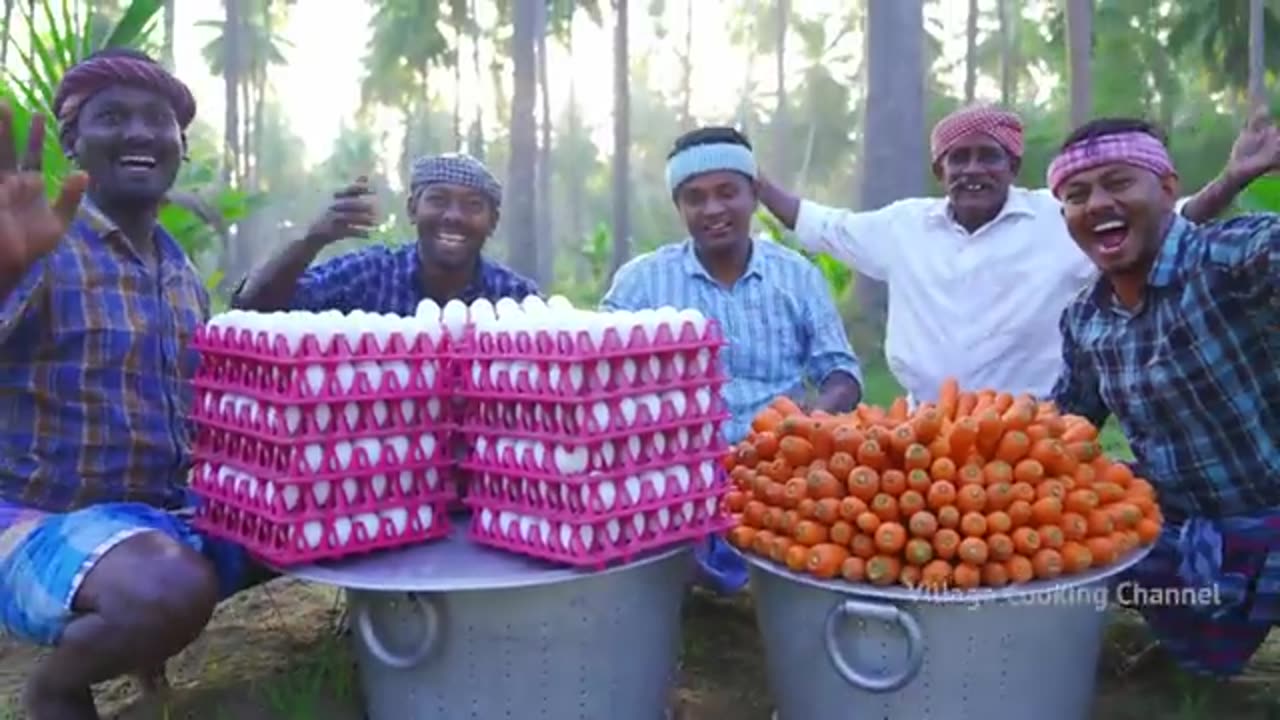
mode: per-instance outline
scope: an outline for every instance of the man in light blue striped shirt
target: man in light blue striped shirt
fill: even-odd
[[[752,218],[758,204],[756,188],[757,167],[749,141],[733,128],[714,127],[698,129],[678,138],[668,158],[667,180],[674,202],[689,231],[689,239],[634,258],[618,270],[601,305],[606,310],[638,310],[669,305],[678,309],[695,308],[719,323],[728,341],[722,360],[729,380],[723,395],[733,417],[725,428],[726,439],[736,443],[746,436],[755,415],[779,395],[789,395],[803,406],[834,413],[850,411],[861,399],[862,375],[823,275],[815,265],[795,251],[750,234]],[[717,585],[731,590],[745,582],[745,569],[737,559],[734,567],[721,568]],[[810,388],[817,396],[808,403]],[[725,573],[741,576],[725,580]]]

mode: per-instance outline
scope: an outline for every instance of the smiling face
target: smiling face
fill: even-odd
[[[1005,204],[1010,186],[1016,176],[1020,162],[991,137],[982,133],[972,133],[957,141],[939,161],[934,173],[946,189],[952,211],[957,221],[972,232],[994,218]]]
[[[110,207],[135,208],[157,205],[176,180],[183,152],[183,139],[173,108],[162,95],[135,87],[116,86],[102,90],[87,101],[79,113],[74,150],[77,163],[91,178],[90,192],[99,204]]]
[[[421,190],[415,201],[411,198],[408,210],[417,227],[420,247],[425,260],[449,270],[463,270],[470,267],[477,260],[486,241],[496,227],[498,215],[487,195],[473,188],[454,184],[434,183]]]
[[[1112,163],[1077,173],[1061,189],[1064,219],[1074,240],[1104,274],[1143,272],[1157,253],[1174,210],[1178,189],[1176,176],[1160,177],[1149,171],[1121,163]]]
[[[698,248],[707,253],[716,254],[733,248],[749,238],[751,219],[758,201],[754,185],[750,179],[740,173],[732,171],[714,171],[695,176],[687,180],[678,188],[675,199],[678,210]]]

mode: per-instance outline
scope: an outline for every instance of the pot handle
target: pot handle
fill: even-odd
[[[845,599],[834,605],[828,613],[824,625],[824,638],[828,657],[835,669],[849,684],[866,691],[878,693],[892,692],[903,687],[917,675],[923,663],[924,640],[921,627],[911,614],[893,605],[866,602],[852,599]],[[853,668],[846,659],[838,644],[836,633],[838,622],[848,617],[855,617],[898,624],[906,635],[907,649],[906,666],[897,673],[879,677],[870,677]]]
[[[408,670],[423,662],[435,646],[439,630],[439,613],[435,603],[425,596],[414,593],[406,593],[405,597],[414,608],[424,618],[425,630],[410,652],[402,654],[391,652],[378,637],[369,608],[370,604],[365,600],[354,603],[355,625],[361,639],[375,659],[386,666],[401,670]]]

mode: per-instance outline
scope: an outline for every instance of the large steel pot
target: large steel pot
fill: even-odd
[[[564,569],[474,545],[465,539],[465,522],[452,538],[436,543],[345,562],[289,570],[292,576],[347,588],[355,654],[369,720],[504,720],[510,718],[524,720],[658,720],[665,716],[676,673],[680,644],[681,605],[693,558],[691,547],[674,549],[598,573]]]
[[[889,720],[1084,720],[1090,717],[1097,665],[1114,578],[1147,554],[1144,548],[1115,565],[1055,582],[1038,582],[961,597],[958,592],[926,594],[903,587],[878,588],[796,574],[764,558],[749,556],[752,591],[766,654],[767,676],[779,720],[834,718]]]

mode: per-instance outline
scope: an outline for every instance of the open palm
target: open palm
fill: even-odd
[[[12,124],[12,112],[7,105],[0,103],[0,289],[18,280],[30,265],[57,246],[73,219],[88,182],[87,176],[82,173],[73,173],[64,180],[58,197],[52,205],[46,199],[41,171],[44,134],[44,118],[38,115],[33,118],[22,163],[18,163]]]
[[[1280,129],[1275,126],[1266,107],[1260,107],[1254,111],[1234,143],[1230,154],[1229,168],[1236,176],[1247,182],[1268,173],[1280,170]]]

